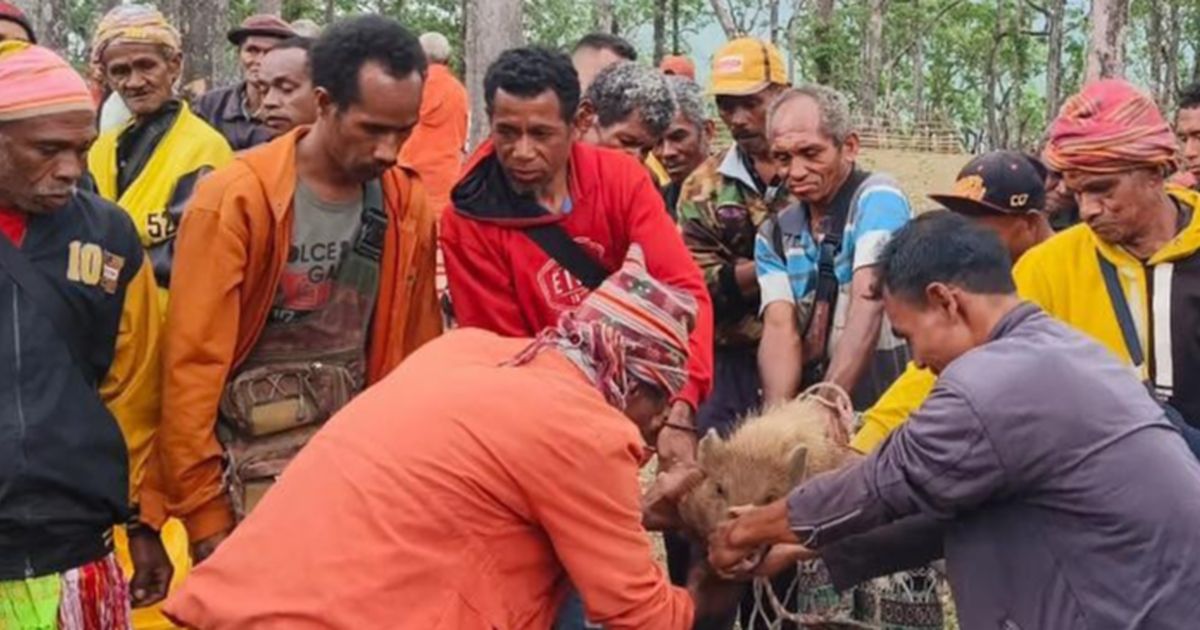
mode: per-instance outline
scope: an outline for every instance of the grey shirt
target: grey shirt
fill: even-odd
[[[294,197],[294,214],[293,235],[270,321],[291,321],[302,314],[319,309],[327,303],[332,292],[334,279],[346,254],[350,249],[362,222],[363,198],[346,202],[328,202],[321,199],[302,181],[298,180]]]
[[[935,554],[940,539],[963,628],[1039,629],[1200,628],[1200,466],[1135,375],[1106,349],[1026,303],[1002,318],[987,343],[958,358],[944,370],[926,403],[879,448],[857,465],[818,477],[794,490],[788,499],[790,524],[803,542],[818,549],[832,544],[827,560],[835,574],[858,555],[858,578],[871,573],[864,565],[875,563],[879,573],[900,568],[893,559],[866,557],[873,552],[911,546],[913,566]]]

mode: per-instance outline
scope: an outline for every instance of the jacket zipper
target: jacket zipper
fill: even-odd
[[[21,455],[21,466],[18,470],[22,469],[28,460],[26,451],[27,445],[26,435],[27,431],[27,425],[24,411],[21,385],[22,375],[19,305],[19,291],[14,287],[12,292],[13,336],[14,347],[15,387],[14,387],[18,426],[19,451]],[[34,571],[31,560],[27,554],[25,560],[25,573],[27,578],[33,577]],[[32,520],[28,505],[24,505],[22,510],[26,524]]]

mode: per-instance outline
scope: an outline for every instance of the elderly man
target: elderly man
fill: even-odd
[[[197,113],[224,136],[235,151],[243,150],[268,141],[275,134],[261,124],[259,114],[264,94],[259,87],[261,63],[266,52],[281,41],[296,35],[290,25],[275,15],[251,15],[244,20],[241,25],[228,33],[228,41],[237,48],[239,61],[243,72],[243,80],[233,86],[208,91],[196,101],[195,108]]]
[[[1063,184],[1075,195],[1083,224],[1067,230],[1026,253],[1013,271],[1023,296],[1041,305],[1050,313],[1095,338],[1135,368],[1160,401],[1182,415],[1181,425],[1195,452],[1200,452],[1200,315],[1200,193],[1164,184],[1164,176],[1175,168],[1177,140],[1152,100],[1124,81],[1112,80],[1093,83],[1067,102],[1051,127],[1044,157],[1050,167],[1063,174]]]
[[[745,510],[718,528],[711,539],[710,560],[717,569],[737,572],[750,565],[743,560],[772,543],[799,543],[825,557],[851,558],[861,575],[896,568],[896,557],[872,552],[872,546],[888,539],[893,548],[907,548],[910,566],[944,555],[962,627],[1101,629],[1190,627],[1200,613],[1200,564],[1193,561],[1200,553],[1200,468],[1160,409],[1131,371],[1106,348],[1016,296],[1006,249],[992,232],[952,213],[929,213],[902,230],[885,249],[878,263],[884,302],[890,321],[912,346],[915,361],[940,375],[932,395],[912,417],[864,460],[806,482],[775,503]]]
[[[319,115],[313,127],[302,127],[247,153],[202,181],[184,217],[177,244],[178,282],[172,293],[164,339],[163,425],[159,442],[172,512],[185,522],[196,561],[203,560],[224,539],[238,518],[249,512],[308,438],[335,412],[441,330],[434,289],[434,215],[413,172],[395,166],[400,147],[416,125],[426,62],[415,37],[392,19],[369,15],[329,26],[310,52]]]
[[[179,34],[156,9],[143,5],[123,5],[115,8],[100,21],[93,41],[92,60],[110,87],[118,94],[134,115],[132,120],[118,128],[102,133],[88,153],[88,165],[99,195],[120,205],[133,219],[144,247],[148,250],[164,301],[170,283],[175,234],[184,208],[201,176],[231,161],[232,153],[224,138],[191,111],[188,105],[174,95],[174,86],[182,71],[182,62]]]
[[[676,219],[676,207],[680,198],[684,181],[709,158],[710,146],[715,133],[715,124],[705,111],[701,89],[694,81],[681,77],[667,77],[667,83],[676,105],[674,117],[659,142],[653,149],[653,155],[664,166],[671,180],[662,190],[668,213]]]
[[[783,402],[797,394],[801,386],[828,380],[850,392],[857,409],[868,408],[902,371],[907,358],[903,342],[895,338],[885,320],[881,303],[871,297],[876,278],[875,266],[884,243],[911,218],[909,204],[896,183],[887,175],[867,172],[857,167],[858,139],[850,124],[848,107],[840,93],[823,86],[811,85],[787,91],[770,106],[768,136],[773,157],[786,187],[798,203],[770,218],[758,232],[755,253],[764,327],[759,357],[765,403]]]
[[[310,68],[310,52],[314,40],[302,37],[294,37],[282,41],[264,55],[259,73],[258,89],[263,95],[261,113],[262,122],[280,135],[302,125],[310,125],[317,120],[317,101]]]
[[[0,1],[0,41],[14,40],[37,43],[36,35],[28,18],[20,8],[8,2]]]
[[[450,191],[459,176],[466,147],[469,106],[465,87],[454,75],[448,65],[451,55],[450,43],[443,34],[431,32],[421,35],[420,41],[428,62],[428,73],[423,92],[419,124],[402,150],[399,158],[400,162],[414,169],[421,177],[432,208],[439,214],[449,203]]]
[[[580,140],[586,143],[625,152],[644,162],[662,137],[674,115],[675,103],[664,76],[655,71],[629,62],[620,62],[602,70],[584,93],[575,118],[576,131]]]
[[[660,452],[665,464],[694,457],[695,435],[690,425],[695,408],[708,392],[711,375],[711,307],[702,280],[645,169],[637,161],[619,153],[575,141],[573,127],[580,98],[577,77],[566,55],[540,48],[522,48],[505,51],[486,73],[484,87],[491,127],[491,139],[477,151],[452,195],[452,211],[442,214],[441,239],[455,314],[461,325],[479,327],[510,336],[532,336],[579,303],[617,268],[632,243],[643,245],[651,273],[664,282],[692,294],[698,305],[697,324],[690,341],[690,380],[673,402],[670,425],[662,434]]]
[[[689,295],[652,279],[634,245],[624,266],[577,307],[535,338],[505,338],[482,329],[459,329],[428,345],[330,422],[300,455],[265,502],[167,604],[169,613],[191,627],[213,629],[253,627],[446,629],[548,628],[568,580],[582,591],[589,615],[608,629],[684,630],[692,627],[693,603],[686,591],[668,586],[640,521],[638,470],[661,423],[661,413],[686,382],[687,332],[697,307]]]
[[[132,222],[120,208],[75,186],[86,169],[82,156],[94,138],[96,116],[92,97],[82,78],[51,51],[19,41],[0,41],[0,273],[0,326],[5,332],[0,342],[0,433],[0,558],[0,627],[84,630],[89,620],[104,619],[110,628],[128,628],[131,602],[139,607],[165,597],[172,570],[156,531],[163,523],[161,500],[152,487],[152,446],[158,423],[159,370],[157,337],[160,322],[153,274]],[[135,573],[129,585],[113,553],[113,527],[127,524]]]

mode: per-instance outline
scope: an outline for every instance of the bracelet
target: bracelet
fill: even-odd
[[[670,422],[665,422],[663,425],[664,428],[670,428],[695,434],[699,435],[699,430],[693,426]]]

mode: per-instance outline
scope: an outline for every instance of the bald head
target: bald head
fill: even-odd
[[[421,47],[424,51],[429,62],[433,63],[446,64],[450,59],[452,52],[451,46],[449,41],[445,36],[440,33],[434,32],[428,32],[421,35],[419,39]]]

